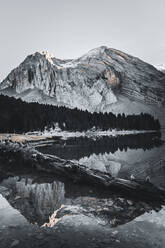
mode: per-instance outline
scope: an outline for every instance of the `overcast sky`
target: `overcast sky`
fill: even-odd
[[[27,55],[39,51],[43,51],[47,50],[59,58],[74,58],[80,56],[93,48],[103,45],[115,48],[136,56],[150,63],[157,65],[165,62],[165,0],[0,0],[0,81],[15,67],[22,62]]]

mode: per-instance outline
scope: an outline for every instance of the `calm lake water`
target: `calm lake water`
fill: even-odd
[[[71,138],[65,141],[60,144],[55,144],[48,146],[38,147],[38,150],[43,153],[53,155],[69,160],[75,160],[79,163],[85,165],[90,168],[98,169],[99,170],[108,172],[114,176],[129,179],[132,174],[135,178],[139,178],[144,179],[149,176],[152,182],[158,186],[165,187],[164,177],[165,177],[164,165],[165,155],[165,145],[163,140],[162,142],[162,135],[159,133],[142,133],[144,134],[124,135],[113,137],[102,137],[93,139],[87,138]]]
[[[42,174],[20,175],[8,176],[0,182],[0,213],[1,225],[10,225],[13,220],[22,225],[29,223],[51,227],[60,224],[66,226],[74,223],[76,229],[80,227],[76,223],[88,226],[105,226],[111,228],[120,232],[120,225],[122,232],[130,228],[126,223],[130,223],[137,230],[140,224],[147,234],[151,221],[155,228],[165,230],[163,219],[165,219],[165,210],[161,206],[137,201],[121,195],[117,195],[112,192],[106,192],[87,186],[81,186],[75,185],[71,182],[57,180],[53,176]],[[165,188],[165,144],[162,142],[160,134],[152,133],[141,134],[112,137],[103,137],[93,139],[85,138],[73,138],[63,141],[59,144],[54,144],[37,148],[40,152],[57,156],[69,160],[73,160],[90,168],[94,168],[102,171],[106,171],[117,177],[129,179],[132,174],[135,178],[144,179],[149,176],[152,183],[160,187]]]

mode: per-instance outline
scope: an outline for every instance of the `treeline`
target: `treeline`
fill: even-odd
[[[54,143],[53,145],[49,146],[43,146],[36,148],[41,152],[47,154],[55,155],[56,156],[64,159],[71,160],[75,159],[78,160],[84,157],[88,157],[93,154],[105,154],[114,153],[118,150],[123,151],[127,151],[127,149],[137,149],[141,148],[144,150],[152,149],[154,147],[158,147],[162,145],[161,136],[160,132],[155,132],[151,133],[144,133],[124,135],[119,135],[115,137],[111,136],[110,137],[106,136],[100,137],[102,138],[92,139],[87,137],[71,138],[68,139],[64,141],[63,148],[61,145]]]
[[[22,100],[11,97],[0,95],[0,132],[15,132],[20,133],[24,132],[41,130],[42,131],[46,128],[54,127],[57,122],[59,126],[62,130],[79,131],[83,131],[88,130],[94,127],[98,129],[106,130],[115,128],[119,130],[160,130],[160,125],[159,121],[149,114],[132,115],[118,114],[117,116],[112,113],[90,113],[86,111],[82,111],[77,109],[71,109],[63,107],[60,107],[35,103],[31,103],[23,102]]]

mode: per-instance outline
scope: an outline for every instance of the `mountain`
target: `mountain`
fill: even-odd
[[[56,105],[60,105],[72,108],[76,107],[83,110],[107,112],[111,111],[117,113],[125,112],[126,114],[147,112],[161,119],[162,123],[165,100],[165,76],[163,72],[137,58],[117,50],[105,46],[101,46],[88,52],[88,53],[77,59],[69,60],[64,60],[58,59],[47,52],[41,53],[37,52],[29,56],[0,83],[0,91],[4,94],[11,95],[17,98],[19,97],[28,102],[34,101]]]

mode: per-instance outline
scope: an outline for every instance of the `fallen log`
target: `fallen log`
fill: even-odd
[[[64,179],[70,180],[74,183],[87,185],[86,184],[92,185],[97,188],[102,188],[110,191],[114,190],[132,197],[143,199],[147,201],[156,201],[165,204],[165,191],[156,187],[152,184],[144,181],[131,180],[127,180],[119,178],[114,178],[108,173],[103,172],[98,170],[90,169],[83,165],[81,165],[72,161],[68,161],[51,155],[43,154],[35,150],[34,148],[11,143],[5,144],[0,143],[0,170],[3,174],[4,172],[11,173],[18,173],[21,169],[25,174],[30,171],[34,171],[49,173],[54,176]]]

